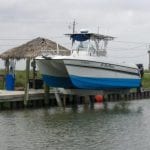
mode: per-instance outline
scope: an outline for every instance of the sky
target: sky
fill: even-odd
[[[87,29],[92,32],[98,32],[98,26],[99,28],[99,33],[109,35],[116,37],[114,41],[110,42],[108,46],[108,56],[114,59],[131,63],[143,63],[146,70],[149,62],[147,52],[149,48],[150,40],[150,0],[0,0],[0,53],[5,51],[9,49],[20,45],[28,41],[38,37],[42,37],[50,39],[55,41],[67,47],[71,45],[71,41],[63,35],[63,34],[72,32],[72,24],[75,19],[76,23],[76,33],[81,29]],[[23,63],[17,63],[18,69],[22,68]]]

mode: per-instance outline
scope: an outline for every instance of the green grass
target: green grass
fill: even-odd
[[[24,87],[25,83],[25,79],[26,73],[25,71],[18,71],[20,70],[16,71],[16,75],[15,86],[18,87]],[[33,78],[32,75],[33,77],[33,72],[31,71],[30,70],[29,78],[32,79]],[[35,78],[39,78],[37,79],[41,78],[41,76],[39,72],[37,72],[37,77]]]
[[[148,71],[144,73],[144,78],[143,76],[142,84],[144,88],[150,88],[150,71],[149,73]]]
[[[16,72],[15,70],[15,87],[24,87],[25,85],[25,80],[26,72],[21,70],[17,70]],[[4,89],[5,88],[5,84],[4,86],[3,81],[4,80],[0,79],[0,89]],[[0,75],[5,75],[5,70],[0,70]],[[37,79],[41,78],[41,76],[39,72],[37,72],[37,77],[35,78],[39,78]],[[29,75],[30,77],[28,78],[32,79],[32,75],[33,73],[31,70]]]

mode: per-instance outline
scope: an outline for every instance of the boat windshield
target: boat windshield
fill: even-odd
[[[88,46],[88,42],[86,41],[82,42],[78,42],[80,43],[78,44],[76,49],[80,51],[84,51],[87,50]]]
[[[79,42],[78,43],[76,46],[75,50],[80,51],[84,51],[95,50],[96,48],[96,47],[93,42],[92,44],[92,41],[91,41],[87,40],[89,41]]]

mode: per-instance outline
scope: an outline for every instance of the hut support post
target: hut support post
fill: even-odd
[[[33,89],[37,88],[36,87],[35,83],[36,75],[36,63],[34,58],[31,64],[33,68]]]
[[[30,58],[27,58],[26,63],[26,73],[25,86],[25,94],[24,101],[24,105],[27,106],[27,103],[29,99],[29,78],[30,64]]]
[[[5,74],[8,74],[9,72],[9,59],[6,59],[5,62]]]

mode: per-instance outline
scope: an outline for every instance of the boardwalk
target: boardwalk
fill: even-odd
[[[0,102],[13,101],[23,101],[24,97],[24,91],[14,91],[0,90]],[[39,100],[44,99],[44,90],[30,90],[29,93],[29,100]]]
[[[120,101],[124,100],[125,101],[136,100],[149,99],[150,97],[150,90],[146,90],[140,93],[138,92],[124,92],[126,93],[120,92],[118,90],[118,94],[115,90],[114,94],[113,92],[95,91],[96,92],[90,91],[85,91],[80,90],[80,92],[77,92],[77,90],[72,90],[54,89],[49,91],[48,95],[48,99],[45,98],[45,95],[44,90],[39,90],[30,89],[29,92],[29,99],[26,106],[24,104],[24,91],[14,91],[0,90],[0,110],[7,109],[12,109],[28,107],[27,108],[39,107],[43,107],[48,106],[48,107],[53,106],[64,106],[76,104],[85,104],[83,103],[89,104],[93,104],[95,101],[95,95],[100,94],[104,96],[104,100],[105,102],[114,101]]]

